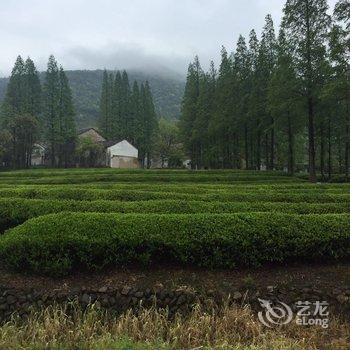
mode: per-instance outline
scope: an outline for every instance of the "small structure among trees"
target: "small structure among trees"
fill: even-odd
[[[108,141],[94,128],[81,130],[78,135],[77,158],[77,162],[79,166],[91,167],[100,166],[108,166],[114,168],[140,168],[140,163],[138,157],[138,150],[130,143],[126,140],[114,141],[112,140]]]

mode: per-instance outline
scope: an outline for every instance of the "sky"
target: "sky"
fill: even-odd
[[[153,69],[168,70],[184,75],[191,60],[197,53],[203,66],[207,67],[211,59],[218,63],[222,44],[230,51],[234,50],[239,34],[247,36],[253,27],[260,34],[267,14],[271,14],[277,28],[281,19],[284,0],[0,0],[0,77],[9,75],[15,60],[19,53],[24,58],[30,56],[35,62],[39,70],[45,70],[48,57],[51,53],[65,69]],[[330,7],[333,8],[336,0],[328,0]]]

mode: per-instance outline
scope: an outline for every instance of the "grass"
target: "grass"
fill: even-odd
[[[172,319],[168,317],[167,311],[148,310],[142,309],[136,314],[129,310],[117,318],[92,306],[85,313],[77,307],[70,308],[57,306],[52,306],[37,312],[33,312],[25,321],[15,318],[0,327],[0,349],[12,350],[23,349],[58,349],[62,350],[87,349],[105,350],[148,349],[202,349],[267,350],[330,349],[334,350],[350,348],[350,323],[336,319],[331,319],[329,329],[320,329],[316,327],[306,327],[298,326],[294,323],[275,329],[264,328],[252,311],[246,307],[227,306],[220,310],[205,311],[197,306],[190,315],[186,316],[177,315]]]

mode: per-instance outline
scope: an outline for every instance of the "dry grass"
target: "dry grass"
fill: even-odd
[[[326,329],[315,327],[302,327],[291,324],[275,330],[268,330],[261,325],[255,316],[248,308],[226,307],[220,311],[204,312],[199,306],[187,317],[177,316],[170,320],[166,311],[160,312],[153,309],[140,311],[137,315],[130,311],[117,318],[93,307],[85,313],[75,307],[68,312],[67,308],[55,306],[33,314],[24,322],[15,318],[0,328],[0,349],[94,349],[99,350],[116,349],[236,349],[265,350],[280,349],[350,349],[350,324],[334,319],[331,320],[330,327]]]

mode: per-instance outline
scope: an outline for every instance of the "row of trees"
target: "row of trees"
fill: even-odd
[[[307,163],[311,181],[316,181],[316,170],[320,171],[324,177],[331,177],[332,171],[336,168],[348,176],[350,143],[349,126],[350,98],[349,55],[350,45],[349,32],[350,4],[349,0],[340,0],[335,7],[333,17],[328,14],[327,0],[287,0],[284,9],[284,16],[277,38],[271,16],[267,16],[260,40],[253,29],[250,33],[249,42],[242,36],[239,37],[235,52],[229,55],[224,47],[221,52],[221,62],[218,73],[212,62],[209,72],[203,72],[197,56],[189,67],[180,123],[181,132],[186,150],[190,157],[194,168],[214,167],[219,168],[275,169],[287,167],[289,173],[293,173],[298,165]]]
[[[1,107],[0,158],[2,164],[8,167],[21,168],[30,167],[33,147],[36,142],[43,142],[46,146],[46,156],[51,166],[65,167],[71,166],[86,153],[86,149],[97,157],[102,151],[101,146],[88,144],[77,144],[77,133],[75,121],[75,115],[70,86],[63,68],[59,67],[54,57],[50,56],[42,84],[33,61],[29,58],[24,62],[22,58],[18,56],[10,77],[4,101]],[[152,94],[148,82],[140,85],[135,81],[131,90],[126,72],[113,74],[104,71],[101,99],[101,113],[99,121],[99,127],[102,134],[109,140],[127,139],[139,149],[140,158],[144,166],[150,165],[152,151],[157,152],[159,141],[157,137],[158,121],[154,107]]]
[[[18,56],[10,77],[4,101],[1,107],[1,114],[0,157],[5,165],[17,168],[28,167],[31,163],[31,158],[34,142],[43,141],[49,146],[48,156],[52,166],[68,166],[72,161],[71,157],[74,146],[76,134],[72,96],[66,75],[62,67],[59,67],[54,57],[50,55],[43,85],[41,83],[38,72],[33,61],[29,58],[24,62],[21,56]]]
[[[143,165],[149,167],[156,140],[156,136],[158,125],[158,119],[155,110],[151,91],[148,81],[139,85],[137,81],[134,82],[131,89],[129,82],[128,76],[126,72],[109,73],[105,70],[103,76],[102,89],[100,107],[99,129],[107,139],[114,140],[126,139],[138,148],[139,152],[139,157]]]

